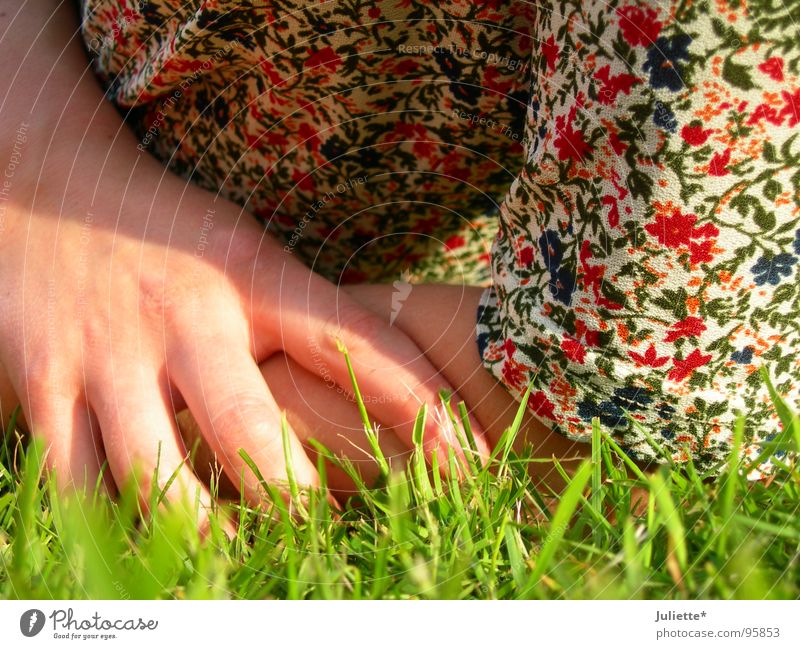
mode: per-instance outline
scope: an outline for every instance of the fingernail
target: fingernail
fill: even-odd
[[[343,507],[333,495],[332,493],[328,492],[327,499],[328,503],[332,509],[331,513],[332,519],[336,520],[340,518],[343,511]]]

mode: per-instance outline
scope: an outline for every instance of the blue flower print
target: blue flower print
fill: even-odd
[[[759,258],[755,265],[750,269],[753,274],[756,285],[761,286],[765,284],[769,284],[774,286],[780,283],[782,277],[789,277],[792,273],[792,267],[797,261],[796,257],[788,253],[780,253],[769,260],[763,256]]]
[[[326,35],[334,33],[336,29],[335,25],[319,17],[315,17],[310,20],[311,25],[316,33],[322,35]]]
[[[652,401],[652,398],[647,394],[647,390],[643,388],[630,386],[616,389],[611,401],[623,409],[631,412],[644,410]]]
[[[671,110],[661,102],[656,102],[656,107],[653,116],[653,120],[654,124],[668,132],[674,133],[677,129],[678,124],[674,114]]]
[[[585,421],[591,421],[594,417],[598,417],[601,423],[605,426],[611,428],[617,427],[624,424],[626,420],[624,411],[616,404],[609,401],[604,401],[598,404],[588,399],[578,403],[578,415]]]
[[[545,266],[552,272],[558,269],[563,259],[562,245],[557,231],[552,229],[547,229],[541,234],[538,240],[539,249],[544,259]]]
[[[675,408],[671,405],[667,403],[661,403],[656,409],[657,415],[662,419],[668,421],[672,420],[675,412]]]
[[[476,337],[476,341],[480,357],[483,357],[485,351],[488,346],[489,340],[489,333],[484,332]]]
[[[574,292],[576,280],[575,275],[566,269],[562,268],[556,271],[551,271],[551,277],[549,283],[549,288],[553,297],[567,306],[570,305],[573,292]]]
[[[679,61],[689,61],[688,48],[692,40],[687,34],[679,34],[669,39],[662,37],[658,38],[655,44],[648,49],[647,60],[642,68],[650,73],[649,83],[654,88],[666,88],[674,92],[681,90],[684,84],[681,75],[682,71]]]
[[[740,351],[736,351],[731,354],[731,360],[737,363],[742,364],[750,364],[752,361],[754,349],[752,346],[747,346]]]
[[[676,412],[674,407],[667,403],[663,402],[656,407],[656,413],[661,420],[668,422],[666,426],[660,430],[661,434],[665,439],[670,440],[674,438],[675,434],[675,427],[672,421]]]
[[[538,240],[539,250],[546,266],[550,273],[549,287],[551,295],[557,300],[566,305],[570,304],[576,281],[575,275],[567,269],[561,267],[563,260],[563,253],[562,244],[557,230],[549,229],[542,232]]]

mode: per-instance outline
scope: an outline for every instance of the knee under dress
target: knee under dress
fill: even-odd
[[[81,0],[82,37],[108,95],[137,134],[142,155],[156,155],[172,170],[247,207],[285,246],[315,270],[336,281],[437,281],[486,286],[477,316],[476,340],[486,368],[517,398],[532,384],[528,407],[555,430],[577,440],[587,440],[595,416],[637,460],[654,460],[659,446],[681,463],[691,457],[701,470],[713,471],[729,452],[736,413],[746,414],[745,456],[753,457],[781,428],[758,369],[763,366],[792,407],[800,403],[800,0],[482,0],[324,0],[313,2],[290,0]]]

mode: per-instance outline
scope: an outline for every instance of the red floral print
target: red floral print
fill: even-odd
[[[445,247],[449,250],[454,250],[463,246],[466,244],[466,240],[464,236],[460,235],[453,235],[447,239],[444,243]]]
[[[670,359],[668,356],[658,356],[655,345],[651,344],[643,355],[629,350],[628,355],[640,366],[656,368],[661,367],[667,363]]]
[[[586,349],[579,341],[571,337],[567,336],[561,341],[561,348],[564,352],[567,358],[573,361],[581,364],[584,362],[586,355]]]
[[[707,328],[702,319],[694,316],[689,316],[684,319],[672,325],[669,332],[663,342],[673,342],[683,337],[696,336],[702,333]]]
[[[542,43],[542,51],[545,57],[547,63],[547,67],[550,72],[554,72],[555,71],[559,53],[559,49],[557,45],[555,45],[554,37],[551,35],[546,41]]]
[[[776,108],[768,104],[762,103],[752,112],[747,121],[748,125],[752,125],[764,120],[774,125],[780,126],[783,122],[783,116],[779,114]]]
[[[785,91],[782,92],[782,97],[785,103],[784,107],[780,111],[780,116],[789,116],[788,126],[793,127],[800,123],[800,87],[792,93]]]
[[[636,76],[624,73],[616,75],[610,75],[610,65],[606,65],[595,74],[596,78],[603,82],[598,94],[598,99],[602,105],[614,105],[618,93],[630,94],[631,89],[635,83],[641,82]]]
[[[691,126],[687,125],[682,128],[681,133],[684,140],[689,144],[693,146],[699,146],[704,145],[712,131],[711,129],[703,129],[702,125]]]
[[[692,229],[697,217],[693,214],[684,214],[676,209],[670,216],[660,214],[656,216],[656,222],[645,226],[645,230],[657,238],[660,244],[667,246],[671,248],[676,248],[682,245],[688,245],[692,236]]]
[[[713,176],[722,176],[726,175],[730,172],[727,166],[729,165],[731,154],[731,149],[729,148],[721,153],[715,153],[711,159],[709,166],[708,173]]]
[[[783,70],[784,62],[781,57],[774,56],[759,64],[758,69],[766,74],[774,80],[780,82],[784,81],[784,75]]]
[[[321,66],[325,67],[334,72],[342,63],[341,57],[330,46],[319,50],[310,47],[307,52],[308,56],[304,64],[306,68],[315,68]]]
[[[544,392],[540,390],[530,394],[527,406],[535,415],[552,420],[556,419],[554,412],[555,406],[548,398]]]
[[[619,17],[619,22],[623,38],[632,46],[650,46],[656,42],[662,27],[662,23],[656,20],[658,13],[657,8],[631,5],[615,10]]]
[[[683,381],[690,377],[694,371],[708,363],[712,357],[710,354],[704,354],[698,349],[694,349],[684,360],[673,359],[673,368],[668,375],[668,379],[677,382]]]
[[[592,147],[584,140],[584,134],[580,131],[575,129],[573,125],[576,120],[577,110],[578,106],[574,105],[569,112],[568,117],[560,116],[556,118],[556,125],[559,135],[555,141],[555,145],[559,153],[558,157],[560,161],[569,159],[580,161],[592,151]]]

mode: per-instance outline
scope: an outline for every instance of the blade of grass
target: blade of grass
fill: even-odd
[[[295,472],[289,437],[289,428],[286,413],[282,410],[281,417],[281,434],[285,464],[287,476],[292,502],[302,516],[307,517],[308,513],[304,503],[300,497],[300,491]]]
[[[528,580],[524,593],[531,593],[535,587],[548,570],[562,542],[570,520],[574,513],[581,498],[583,490],[590,479],[592,468],[590,463],[582,462],[563,494],[549,528],[549,533],[541,550],[536,558],[535,567]]]
[[[591,461],[592,465],[591,498],[592,507],[597,511],[601,513],[603,504],[602,483],[601,446],[601,434],[599,418],[595,417],[592,421]]]
[[[682,572],[685,573],[688,562],[688,555],[685,531],[679,511],[673,500],[666,482],[661,472],[656,472],[650,477],[651,490],[661,511],[661,517],[672,542],[675,554]]]
[[[739,474],[740,462],[740,455],[744,432],[745,422],[744,417],[741,413],[735,422],[734,433],[728,460],[728,465],[721,491],[721,497],[719,501],[719,515],[721,519],[721,527],[718,533],[718,552],[722,555],[727,554],[728,541],[731,529],[731,518],[733,511],[733,506],[741,479]]]

